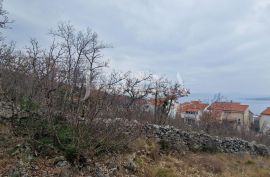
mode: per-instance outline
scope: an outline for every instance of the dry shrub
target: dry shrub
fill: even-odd
[[[206,171],[211,172],[215,174],[221,174],[224,170],[224,165],[222,161],[218,159],[211,157],[207,156],[203,156],[198,159],[196,163],[203,167]]]
[[[148,167],[147,169],[147,166],[144,170],[144,175],[142,176],[147,177],[156,177],[155,172],[153,169]]]
[[[100,119],[78,125],[77,131],[78,131],[77,135],[78,145],[83,149],[87,148],[89,153],[94,153],[95,155],[99,155],[105,153],[118,153],[127,152],[132,150],[131,144],[141,135],[142,131],[140,125],[134,124],[131,122],[122,119],[120,120],[106,120]]]
[[[154,160],[154,161],[158,161],[160,158],[160,146],[157,144],[150,152],[149,154],[150,158]]]
[[[176,175],[173,169],[165,168],[162,168],[158,169],[158,170],[156,174],[156,177],[176,177]]]
[[[147,143],[146,145],[147,151],[149,156],[152,160],[157,161],[160,159],[160,145],[157,143],[156,143],[154,139],[148,139],[146,143]]]
[[[144,137],[140,137],[138,138],[132,142],[130,143],[130,147],[132,151],[137,152],[142,152],[142,153],[146,150],[147,146],[147,142],[145,141],[147,141]]]
[[[147,177],[177,177],[177,176],[174,170],[170,168],[159,167],[153,166],[149,166],[151,167],[146,167],[145,169],[144,176]]]
[[[248,160],[244,163],[247,165],[252,165],[257,164],[252,160]]]

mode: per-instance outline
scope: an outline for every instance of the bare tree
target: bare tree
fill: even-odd
[[[1,67],[5,64],[7,64],[7,61],[10,60],[11,53],[13,53],[14,47],[14,43],[12,43],[9,45],[4,44],[2,40],[3,40],[2,33],[2,29],[0,32],[0,43],[1,41],[0,48],[0,81],[0,92],[2,92],[2,86],[1,88],[2,82],[1,75],[3,74],[2,71],[3,68]],[[3,9],[3,0],[0,0],[0,29],[6,28],[7,24],[10,22],[8,17],[7,14],[8,14],[7,11]]]
[[[84,32],[82,31],[76,32],[75,27],[68,23],[61,23],[56,30],[52,30],[50,32],[53,36],[59,42],[62,47],[64,51],[64,55],[63,60],[65,71],[67,75],[66,78],[66,84],[70,85],[70,90],[65,92],[65,100],[74,100],[74,90],[79,87],[81,88],[80,91],[83,91],[85,87],[85,94],[81,100],[85,102],[90,96],[91,91],[94,87],[93,83],[94,83],[103,68],[107,67],[108,63],[103,60],[102,50],[108,47],[108,46],[99,41],[98,36],[95,32],[92,32],[89,28]],[[78,92],[77,97],[82,94]]]
[[[153,78],[152,85],[152,101],[154,104],[154,115],[156,122],[160,123],[164,123],[165,119],[169,117],[174,117],[176,113],[176,109],[175,106],[177,102],[181,97],[189,95],[189,91],[182,85],[179,82],[171,81],[164,76],[157,76],[157,75]]]
[[[0,0],[0,28],[6,28],[8,23],[10,23],[10,21],[7,15],[8,14],[6,10],[3,9],[3,0]]]
[[[152,94],[154,97],[154,115],[155,119],[158,119],[158,114],[160,114],[160,100],[164,98],[164,94],[165,90],[167,90],[169,80],[164,76],[159,76],[155,75],[152,82]]]
[[[130,76],[125,79],[124,91],[123,94],[129,96],[129,100],[126,106],[127,108],[127,109],[131,107],[135,101],[140,100],[147,98],[147,97],[151,92],[152,91],[151,82],[152,74],[148,74],[144,73],[140,75],[136,77],[137,76],[128,75]]]

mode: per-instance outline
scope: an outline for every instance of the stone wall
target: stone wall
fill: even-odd
[[[205,133],[201,132],[190,132],[182,131],[173,127],[169,126],[163,126],[148,124],[146,127],[148,136],[156,138],[159,142],[162,148],[168,148],[173,150],[182,151],[197,151],[212,152],[235,153],[248,153],[254,155],[261,155],[263,156],[270,155],[270,150],[267,146],[253,143],[237,138],[223,138],[209,135]]]
[[[11,103],[8,103],[0,100],[0,119],[7,119],[12,117],[13,116],[12,105]]]

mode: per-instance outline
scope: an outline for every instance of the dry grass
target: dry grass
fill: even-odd
[[[13,147],[22,142],[22,140],[21,139],[17,137],[13,137],[9,126],[1,122],[0,123],[0,177],[16,164],[17,160],[15,157],[9,155]]]
[[[224,154],[220,153],[216,154],[202,153],[185,153],[187,154],[172,153],[168,152],[167,154],[162,153],[157,144],[153,141],[146,140],[140,139],[134,144],[138,145],[133,148],[139,150],[135,159],[135,163],[139,166],[139,170],[136,176],[147,177],[214,177],[270,177],[270,157],[253,156],[246,154]]]
[[[193,153],[189,153],[184,155],[174,154],[160,155],[159,160],[154,160],[149,154],[145,156],[140,156],[140,162],[144,161],[138,165],[143,169],[139,172],[138,176],[157,177],[161,176],[162,177],[248,177],[270,177],[270,157],[265,157],[253,156],[246,154],[221,154]]]
[[[165,154],[160,149],[159,145],[152,140],[148,140],[141,138],[133,142],[132,147],[133,147],[132,151],[137,153],[134,161],[138,167],[135,175],[139,177],[270,177],[270,157],[253,156],[246,154],[222,154],[194,153],[189,153],[183,154],[166,152]],[[22,139],[13,136],[8,126],[0,124],[0,135],[1,140],[0,153],[0,176],[4,174],[8,171],[13,168],[17,161],[16,156],[13,156],[8,152],[18,144],[21,143]],[[48,171],[52,174],[59,174],[60,172],[49,159],[47,159],[40,157],[34,158],[33,165],[38,166],[38,170],[32,172],[31,175],[42,176],[42,171]],[[119,164],[123,164],[123,159],[119,153],[116,158],[116,163]],[[121,170],[121,166],[120,170],[116,173],[123,176],[127,175],[125,170]],[[73,171],[76,175],[82,173],[79,171]],[[104,157],[104,161],[112,161]],[[102,161],[99,157],[98,161]]]

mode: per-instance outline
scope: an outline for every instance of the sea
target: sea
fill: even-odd
[[[256,115],[260,115],[260,113],[268,107],[270,107],[270,95],[253,95],[233,94],[224,94],[220,93],[216,94],[202,93],[191,93],[189,96],[180,98],[179,101],[181,103],[194,100],[199,100],[203,102],[211,104],[213,102],[217,100],[226,101],[230,101],[239,102],[242,104],[249,105],[250,111],[254,113]]]

